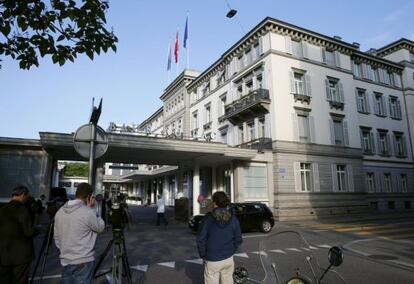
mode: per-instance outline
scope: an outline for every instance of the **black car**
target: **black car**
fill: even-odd
[[[258,230],[264,233],[270,232],[274,225],[274,219],[273,215],[271,211],[265,204],[259,203],[236,203],[229,205],[232,209],[239,221],[243,232],[249,231]],[[190,229],[194,232],[198,232],[201,223],[205,215],[196,215],[191,217],[188,223]]]

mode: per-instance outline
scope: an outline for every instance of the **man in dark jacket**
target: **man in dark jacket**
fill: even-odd
[[[200,256],[204,261],[204,280],[206,284],[220,283],[225,284],[234,282],[232,276],[234,269],[234,264],[233,255],[242,242],[241,231],[239,222],[237,218],[228,207],[230,202],[228,196],[223,192],[219,191],[214,193],[212,197],[213,206],[213,210],[211,214],[207,214],[203,221],[202,227],[199,235],[197,238],[197,245]]]
[[[33,239],[34,230],[29,211],[24,204],[28,198],[29,190],[24,186],[18,186],[12,190],[12,198],[10,202],[4,206],[0,208],[0,279],[1,283],[27,283],[29,270],[31,262],[34,256]]]

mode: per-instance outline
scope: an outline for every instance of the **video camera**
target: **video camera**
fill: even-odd
[[[68,200],[66,189],[62,187],[54,187],[51,189],[49,201],[47,201],[47,207],[46,211],[50,218],[53,218],[56,214],[57,212]]]
[[[124,199],[123,198],[122,194],[115,194],[109,201],[108,207],[110,208],[109,215],[109,220],[112,225],[113,230],[121,229],[122,230],[125,226],[125,225],[128,221],[126,210],[126,204]]]

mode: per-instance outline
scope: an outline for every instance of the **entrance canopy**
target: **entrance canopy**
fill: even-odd
[[[257,154],[257,150],[245,149],[231,147],[221,143],[156,137],[108,133],[108,150],[100,160],[104,162],[140,164],[165,165],[190,165],[197,161],[201,166],[204,164],[225,163],[234,160],[249,160],[254,158]],[[55,133],[47,132],[40,132],[40,141],[43,149],[53,156],[56,160],[85,160],[75,150],[73,144],[73,138],[74,134]]]

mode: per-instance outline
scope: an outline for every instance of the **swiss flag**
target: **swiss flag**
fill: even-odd
[[[178,37],[179,37],[178,33],[178,29],[176,33],[176,38],[174,52],[175,62],[177,65],[178,61],[179,47]]]

